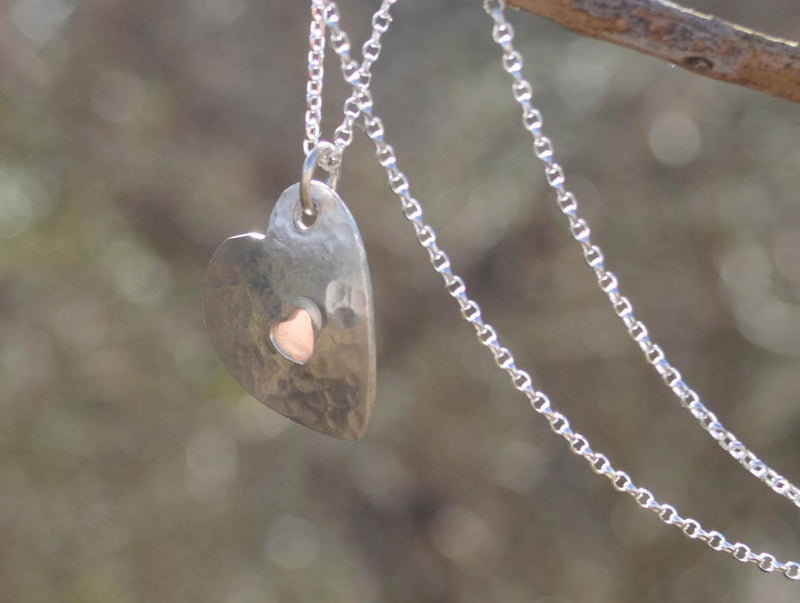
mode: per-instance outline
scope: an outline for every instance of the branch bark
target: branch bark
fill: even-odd
[[[579,34],[614,43],[673,63],[700,75],[736,84],[796,102],[800,102],[800,43],[774,37],[662,0],[507,0],[507,4],[551,20]]]

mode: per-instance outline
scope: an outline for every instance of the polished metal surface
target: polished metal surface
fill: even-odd
[[[375,395],[375,352],[372,295],[366,256],[358,229],[348,209],[333,190],[314,180],[310,188],[318,214],[312,226],[302,224],[299,183],[289,188],[280,197],[272,213],[266,234],[251,233],[228,238],[216,251],[207,270],[204,288],[204,315],[211,341],[222,363],[250,394],[280,414],[321,433],[346,440],[358,440],[365,432]],[[309,323],[314,328],[310,356],[304,357]],[[280,352],[273,343],[276,333],[283,348]]]

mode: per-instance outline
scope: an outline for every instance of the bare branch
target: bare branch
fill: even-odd
[[[577,33],[621,45],[673,63],[700,75],[733,83],[796,102],[800,102],[800,45],[796,42],[780,39],[662,0],[507,0],[509,5],[545,17]]]

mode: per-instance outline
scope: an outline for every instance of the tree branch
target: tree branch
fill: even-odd
[[[796,42],[779,39],[663,0],[507,0],[508,4],[551,20],[579,34],[614,43],[673,63],[700,75],[736,84],[800,103],[800,45]]]

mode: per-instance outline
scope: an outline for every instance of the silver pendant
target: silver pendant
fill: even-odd
[[[282,194],[272,212],[266,234],[250,233],[228,238],[213,255],[205,277],[203,310],[208,333],[220,360],[241,385],[258,400],[288,418],[321,433],[346,440],[358,440],[366,430],[375,395],[375,350],[371,284],[363,244],[353,216],[333,189],[309,178],[304,170],[304,183],[308,196],[301,201],[301,184],[293,185]],[[313,201],[315,221],[308,227],[304,207]]]

